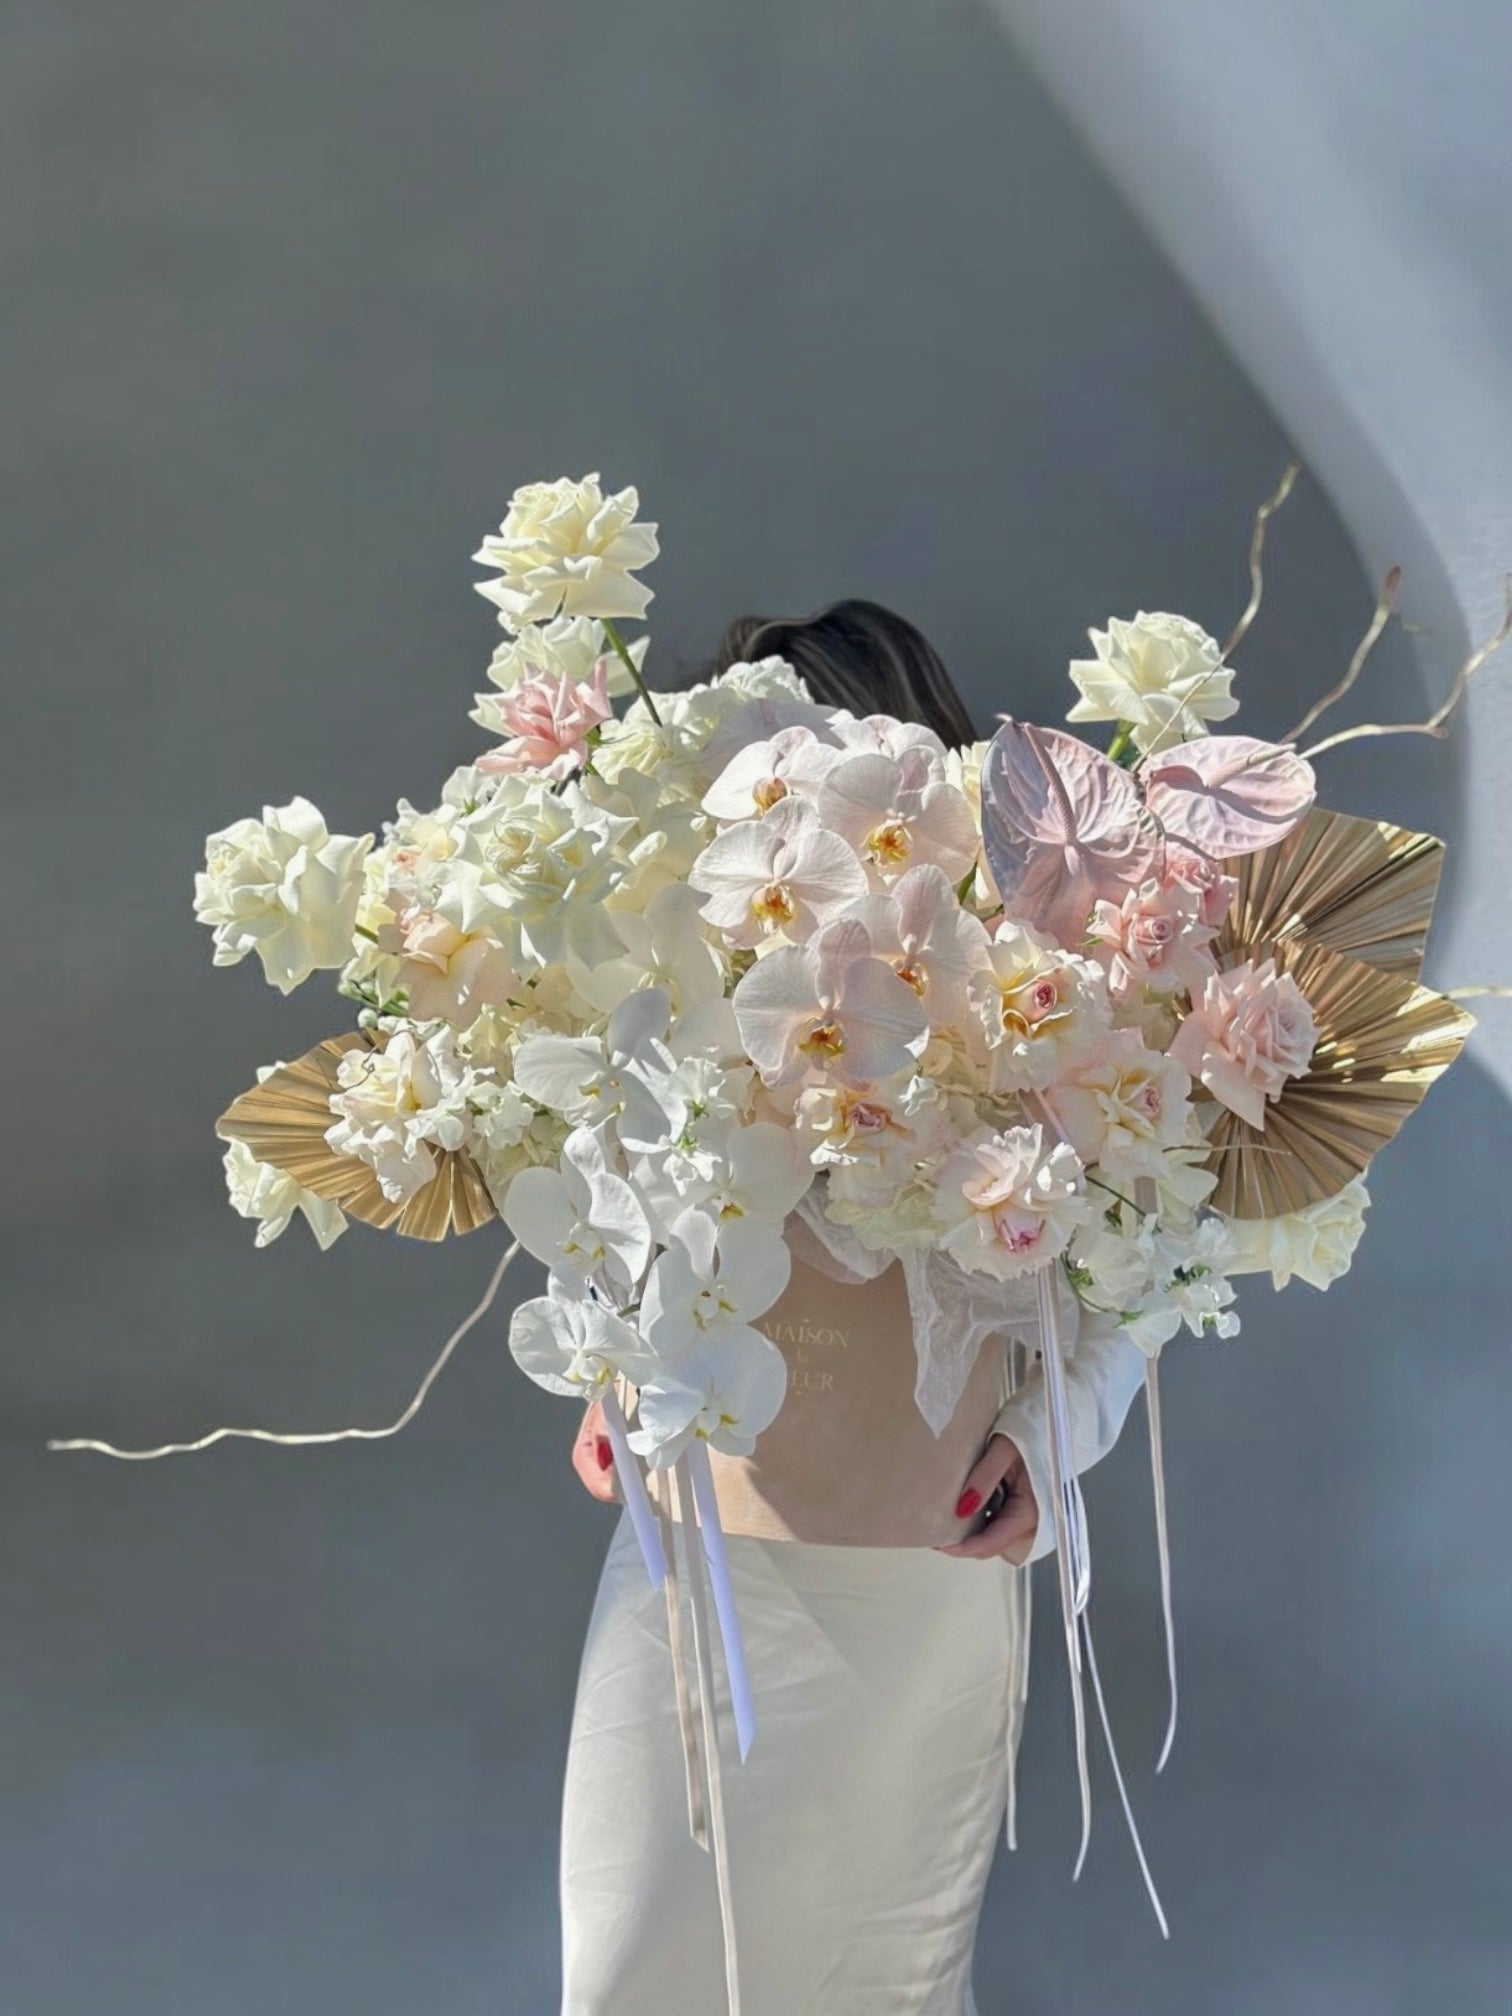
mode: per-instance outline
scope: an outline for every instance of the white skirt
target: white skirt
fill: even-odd
[[[744,2016],[975,2016],[970,1963],[984,1888],[1005,1813],[1028,1635],[1027,1571],[918,1550],[819,1546],[732,1537],[727,1541],[759,1722],[746,1764],[724,1748],[723,1779]],[[664,1597],[651,1589],[628,1520],[622,1515],[605,1562],[582,1660],[565,1782],[561,1868],[566,2016],[723,2016],[727,2002],[714,1862],[691,1838]],[[722,1666],[717,1689],[721,1730],[731,1730]]]

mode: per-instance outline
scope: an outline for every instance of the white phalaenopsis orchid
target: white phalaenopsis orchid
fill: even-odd
[[[929,1020],[917,993],[882,959],[873,955],[865,926],[851,919],[826,926],[804,945],[781,947],[762,958],[740,982],[733,997],[737,1022],[748,1053],[768,1087],[782,1088],[825,1077],[854,1088],[874,1083],[904,1069],[922,1052],[929,1035]]]
[[[694,864],[689,881],[707,896],[701,914],[733,947],[755,947],[778,933],[790,940],[801,940],[868,888],[865,870],[847,842],[822,826],[811,803],[787,795],[777,800],[760,820],[746,820],[720,833]]]
[[[662,989],[677,1014],[704,1002],[724,999],[727,962],[703,934],[700,918],[703,897],[685,882],[669,882],[656,889],[642,911],[613,909],[609,920],[623,943],[623,952],[590,969],[575,963],[572,976],[577,990],[593,1007],[609,1013],[631,992],[650,985]]]
[[[689,1206],[696,1206],[723,1224],[749,1217],[780,1225],[811,1185],[814,1172],[798,1139],[790,1129],[767,1122],[743,1124],[733,1116],[710,1113],[693,1117],[682,1139],[670,1150],[640,1158],[635,1169],[636,1185],[662,1228],[669,1228]]]
[[[728,1331],[710,1336],[656,1367],[639,1389],[637,1430],[630,1436],[630,1446],[656,1470],[668,1469],[696,1438],[723,1454],[739,1457],[750,1455],[760,1434],[776,1418],[786,1393],[788,1367],[779,1349],[756,1330],[742,1334]]]
[[[554,1285],[549,1294],[518,1305],[511,1318],[509,1346],[516,1363],[538,1386],[560,1395],[591,1398],[618,1375],[634,1380],[649,1375],[654,1369],[637,1330],[608,1307]]]
[[[602,1134],[580,1126],[566,1138],[559,1169],[527,1168],[514,1177],[505,1195],[500,1213],[523,1247],[548,1267],[563,1288],[581,1292],[586,1284],[599,1283],[617,1298],[627,1298],[644,1271],[652,1250],[652,1232],[645,1210],[632,1185],[610,1167]]]
[[[255,951],[269,983],[288,994],[314,971],[341,968],[352,956],[355,919],[364,888],[364,862],[373,838],[331,835],[319,810],[309,800],[297,796],[282,807],[265,806],[262,819],[243,818],[206,839],[206,868],[194,877],[195,917],[214,931],[214,964],[233,965]]]
[[[514,1081],[527,1096],[554,1111],[575,1126],[595,1127],[616,1119],[624,1142],[650,1141],[653,1145],[680,1132],[686,1113],[675,1099],[665,1105],[656,1090],[667,1083],[675,1071],[675,1060],[665,1046],[671,1015],[667,996],[660,989],[645,989],[622,1000],[602,1034],[577,1037],[542,1035],[526,1039],[515,1052]]]
[[[648,1346],[660,1357],[673,1357],[689,1346],[725,1334],[744,1336],[786,1289],[792,1256],[777,1224],[746,1218],[723,1222],[696,1208],[684,1213],[669,1229],[669,1242],[651,1267],[642,1299],[640,1328]]]

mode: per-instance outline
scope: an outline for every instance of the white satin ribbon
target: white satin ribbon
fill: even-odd
[[[745,1762],[755,1735],[756,1723],[753,1696],[719,1511],[706,1442],[696,1437],[684,1455],[697,1513],[697,1529],[711,1585],[721,1634],[740,1758]]]
[[[646,1489],[643,1472],[629,1444],[628,1427],[615,1385],[611,1382],[605,1384],[601,1394],[605,1423],[612,1449],[623,1502],[642,1554],[653,1589],[661,1589],[667,1577],[668,1565],[657,1520]]]

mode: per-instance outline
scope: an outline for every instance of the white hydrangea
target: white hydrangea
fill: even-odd
[[[262,819],[243,818],[206,839],[206,870],[196,874],[194,905],[196,918],[214,930],[214,964],[233,965],[255,951],[269,983],[288,994],[314,971],[340,968],[352,954],[354,924],[364,885],[364,862],[373,838],[331,835],[318,808],[297,796],[282,807],[265,806]]]

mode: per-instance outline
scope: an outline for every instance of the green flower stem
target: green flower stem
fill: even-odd
[[[1132,728],[1127,724],[1120,724],[1114,739],[1107,752],[1109,760],[1116,763],[1122,758],[1132,739]]]
[[[630,674],[636,688],[646,707],[652,721],[659,727],[663,723],[651,694],[633,658],[613,621],[607,618],[600,618],[605,635]]]

